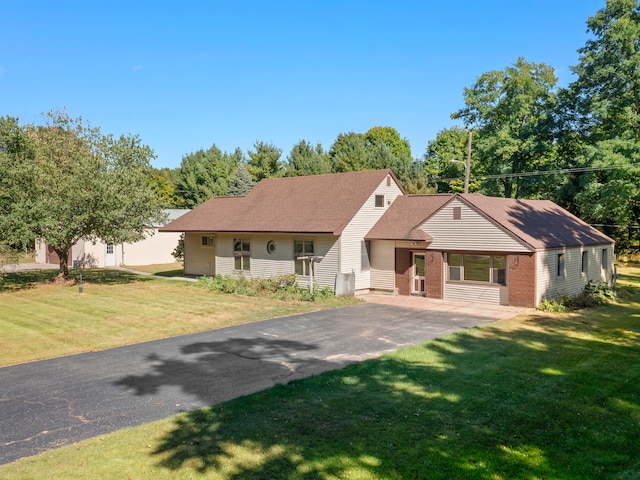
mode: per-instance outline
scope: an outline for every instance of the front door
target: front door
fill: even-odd
[[[425,253],[418,253],[414,252],[412,255],[413,259],[412,276],[411,285],[412,283],[412,294],[424,295],[425,291]]]
[[[114,244],[109,242],[106,246],[105,267],[111,267],[115,266],[115,257]]]

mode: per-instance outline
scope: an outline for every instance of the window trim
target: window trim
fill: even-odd
[[[479,252],[447,252],[446,259],[446,282],[457,284],[469,284],[493,286],[507,286],[507,260],[508,256],[505,254],[499,254]],[[465,279],[464,256],[474,256],[489,257],[489,281],[477,280],[471,280]],[[498,268],[494,267],[495,257],[503,258],[504,268]],[[450,259],[453,254],[459,256],[459,265],[450,265]],[[452,268],[457,269],[459,279],[451,279]],[[500,276],[500,271],[504,271],[504,283],[500,283],[498,280]]]
[[[294,275],[301,277],[310,277],[311,271],[310,265],[311,261],[310,259],[299,259],[298,257],[316,256],[316,251],[317,243],[315,239],[303,238],[293,238]],[[301,242],[302,246],[302,250],[301,255],[296,255],[296,242]],[[297,262],[301,262],[302,269],[302,273],[297,273]],[[306,251],[307,243],[312,243],[312,251]]]
[[[557,253],[556,262],[556,277],[558,278],[562,278],[566,277],[566,271],[565,256],[564,252],[560,252],[562,253]]]
[[[233,257],[234,259],[233,270],[237,272],[251,272],[251,241],[250,237],[233,237]],[[236,260],[238,257],[240,260],[240,269],[236,268]],[[240,241],[240,250],[236,250],[236,243]],[[248,250],[244,250],[245,243],[248,247]]]
[[[213,236],[202,235],[201,238],[201,247],[212,247],[215,245],[215,241]]]

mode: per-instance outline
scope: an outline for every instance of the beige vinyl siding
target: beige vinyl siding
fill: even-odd
[[[546,299],[557,299],[561,295],[575,296],[581,292],[588,281],[604,281],[610,284],[612,280],[613,270],[613,258],[614,254],[612,245],[597,245],[590,246],[548,250],[538,253],[537,272],[537,302]],[[558,254],[564,254],[564,276],[558,277],[557,270]],[[586,274],[582,273],[582,251],[588,254],[588,268]],[[607,264],[606,274],[602,267],[602,250],[607,249]]]
[[[501,300],[501,287],[496,285],[481,285],[465,283],[451,283],[445,282],[444,291],[444,298],[448,300],[455,300],[493,304],[500,304]]]
[[[202,246],[202,236],[214,236],[210,233],[186,233],[184,244],[184,257],[185,261],[184,268],[185,274],[190,275],[213,275],[216,273],[215,268],[215,260],[216,250],[215,246]]]
[[[427,220],[421,227],[426,232],[433,237],[433,241],[430,245],[431,249],[450,251],[454,250],[463,251],[489,251],[512,252],[532,251],[531,247],[509,234],[486,217],[456,198]],[[461,208],[461,219],[453,220],[455,206]]]
[[[371,270],[370,272],[371,282],[370,289],[393,291],[395,288],[395,242],[391,240],[375,240],[371,242]]]
[[[402,193],[401,189],[392,179],[389,187],[386,179],[384,179],[349,223],[343,232],[340,241],[340,255],[339,272],[344,273],[355,273],[355,290],[365,290],[370,288],[371,274],[370,270],[361,271],[361,243],[364,237],[387,210],[388,206]],[[375,195],[384,195],[384,207],[375,207]]]
[[[338,270],[340,246],[339,243],[339,237],[333,236],[322,236],[317,238],[316,247],[319,256],[323,254],[324,258],[314,265],[315,269],[314,276],[314,280],[320,287],[326,287],[335,288],[336,274]]]
[[[315,255],[323,258],[314,260],[314,285],[324,287],[335,288],[335,283],[339,254],[339,244],[338,237],[334,236],[320,235],[311,236],[307,235],[293,235],[289,237],[290,253],[288,261],[290,274],[295,272],[295,264],[293,248],[294,240],[313,240],[315,243]],[[298,276],[297,281],[300,286],[309,286],[309,276]]]
[[[219,234],[216,238],[216,274],[225,275],[230,275],[235,273],[234,267],[233,248],[233,238],[249,238],[251,247],[251,267],[253,270],[253,257],[254,253],[253,248],[253,243],[250,235],[246,234]],[[249,278],[251,276],[251,272],[245,272],[242,273]]]
[[[594,254],[597,259],[593,268],[600,270],[599,279],[611,286],[613,285],[615,258],[614,246],[610,244],[608,245],[601,245],[594,247],[595,252]],[[603,270],[601,266],[602,258],[602,250],[607,249],[607,267]],[[596,278],[595,273],[593,278]],[[591,264],[590,269],[591,271]]]
[[[293,243],[291,237],[284,235],[242,235],[243,238],[250,237],[251,255],[251,276],[258,278],[265,278],[293,273],[293,264],[291,260],[293,257]],[[267,248],[267,243],[272,240],[276,246],[272,253],[268,253]]]
[[[314,262],[314,283],[322,287],[334,288],[339,254],[339,248],[338,237],[332,236],[287,235],[239,234],[222,234],[218,235],[216,244],[217,252],[216,260],[217,274],[228,275],[239,273],[234,270],[233,249],[233,238],[249,238],[251,251],[251,264],[249,272],[243,271],[243,276],[255,278],[266,278],[278,275],[295,273],[293,245],[294,239],[303,239],[315,241],[316,255],[325,257]],[[309,283],[308,277],[298,277],[298,284],[306,287]],[[267,243],[272,240],[275,244],[275,250],[270,255],[267,251]]]

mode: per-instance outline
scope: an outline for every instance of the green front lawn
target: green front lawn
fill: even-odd
[[[343,298],[333,298],[311,302],[288,302],[272,299],[219,294],[201,288],[194,283],[136,275],[118,270],[92,269],[83,271],[82,295],[78,284],[63,285],[45,282],[55,276],[57,272],[52,270],[9,274],[0,286],[0,366],[107,348],[213,329],[276,317],[351,304],[356,300]],[[73,270],[72,275],[77,279],[80,272]]]
[[[532,314],[517,317],[459,333],[341,369],[147,425],[113,433],[0,467],[1,479],[278,479],[576,479],[640,479],[640,269],[626,269],[619,283],[627,299],[614,305],[563,315]]]

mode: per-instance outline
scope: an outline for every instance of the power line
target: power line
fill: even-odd
[[[563,169],[540,171],[530,172],[512,173],[478,176],[470,177],[474,179],[495,179],[521,177],[549,175],[571,173],[580,173],[592,171],[602,171],[633,167],[640,167],[640,163],[635,163],[633,164],[615,165],[596,167],[579,167]],[[434,177],[430,177],[426,180],[434,182],[444,182],[456,180],[463,180],[463,177],[440,178]]]

